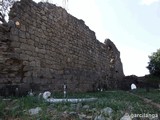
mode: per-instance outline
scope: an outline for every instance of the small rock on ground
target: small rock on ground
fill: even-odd
[[[132,120],[128,113],[124,113],[126,114],[119,120]]]
[[[102,115],[98,115],[100,116],[97,116],[93,119],[96,120],[105,120],[105,117]]]
[[[102,111],[100,112],[106,116],[108,116],[109,115],[110,117],[113,112],[112,108],[108,107],[105,108],[101,110]]]
[[[43,110],[39,107],[35,107],[37,108],[33,108],[28,111],[30,115],[35,115],[39,113],[39,112]]]

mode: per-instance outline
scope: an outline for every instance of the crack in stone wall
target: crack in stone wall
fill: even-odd
[[[33,90],[42,91],[46,90],[57,91],[63,91],[63,84],[67,84],[67,90],[70,91],[80,92],[91,91],[97,90],[98,88],[109,89],[115,89],[120,88],[120,83],[124,76],[123,71],[122,64],[120,58],[120,53],[112,41],[106,39],[104,44],[98,41],[95,36],[95,33],[86,26],[83,20],[80,20],[69,14],[62,8],[52,4],[46,3],[39,3],[37,4],[31,0],[21,0],[20,2],[16,2],[13,6],[9,15],[11,20],[15,25],[12,26],[10,30],[4,33],[4,30],[0,30],[1,38],[0,44],[1,44],[0,48],[3,49],[0,55],[0,68],[2,69],[0,73],[0,83],[11,81],[11,83],[21,84],[25,84],[30,86]],[[4,38],[2,37],[9,37],[10,42],[3,42]],[[5,56],[5,54],[10,54],[10,57]],[[6,71],[3,69],[8,69],[12,71]],[[12,49],[9,52],[8,49]],[[3,72],[6,72],[5,76]]]

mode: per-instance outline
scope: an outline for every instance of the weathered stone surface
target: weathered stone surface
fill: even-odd
[[[0,83],[9,82],[9,84],[20,84],[24,83],[34,85],[33,90],[40,90],[63,91],[63,84],[67,84],[67,91],[77,92],[80,91],[82,92],[87,91],[95,91],[98,89],[115,89],[120,88],[119,84],[122,80],[124,76],[123,71],[122,64],[120,58],[120,53],[112,41],[106,39],[104,44],[98,41],[95,36],[95,33],[86,26],[83,20],[80,20],[67,13],[65,10],[52,4],[46,3],[41,3],[37,4],[32,1],[21,0],[19,4],[15,3],[10,12],[15,14],[10,14],[10,19],[14,23],[19,22],[19,25],[11,26],[10,31],[6,31],[3,25],[1,25],[0,30],[0,37],[3,39],[0,39],[0,71]],[[13,68],[17,68],[14,71]],[[15,55],[18,57],[13,57]],[[14,81],[19,81],[18,83]],[[9,61],[11,58],[11,62]]]

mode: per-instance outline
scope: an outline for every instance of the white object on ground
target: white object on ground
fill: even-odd
[[[129,114],[128,113],[124,113],[126,114],[119,120],[132,120]]]
[[[33,108],[28,111],[30,115],[35,115],[39,113],[39,112],[43,110],[39,107],[35,107],[37,108]]]
[[[136,85],[133,83],[131,85],[131,90],[137,89]]]
[[[46,99],[47,99],[51,96],[51,92],[47,91],[46,90],[43,94],[43,98]]]
[[[105,116],[109,115],[110,117],[113,112],[113,109],[109,107],[107,107],[101,110],[101,114],[105,115]]]
[[[69,99],[59,99],[50,98],[46,99],[47,102],[54,103],[68,102],[74,103],[83,102],[90,102],[95,101],[98,99],[96,98],[87,98],[75,99],[77,98],[73,99],[75,98]]]
[[[32,93],[32,89],[28,92],[29,96],[34,96],[33,91]]]

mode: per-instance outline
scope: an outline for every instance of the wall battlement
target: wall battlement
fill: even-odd
[[[0,37],[1,35],[0,47],[1,51],[0,56],[0,83],[2,88],[6,84],[27,85],[34,90],[38,90],[45,91],[43,90],[59,91],[63,91],[63,84],[67,84],[68,91],[82,92],[89,91],[93,91],[99,88],[110,89],[115,89],[119,88],[119,84],[124,77],[122,65],[120,58],[120,53],[114,44],[114,43],[107,39],[104,44],[100,42],[96,39],[95,33],[86,26],[83,20],[80,20],[67,13],[65,10],[52,4],[46,3],[39,3],[37,4],[30,0],[22,0],[19,2],[15,3],[11,9],[9,16],[10,18],[10,22],[15,24],[11,26],[10,30],[6,31],[0,27]],[[4,37],[8,37],[6,42]]]

